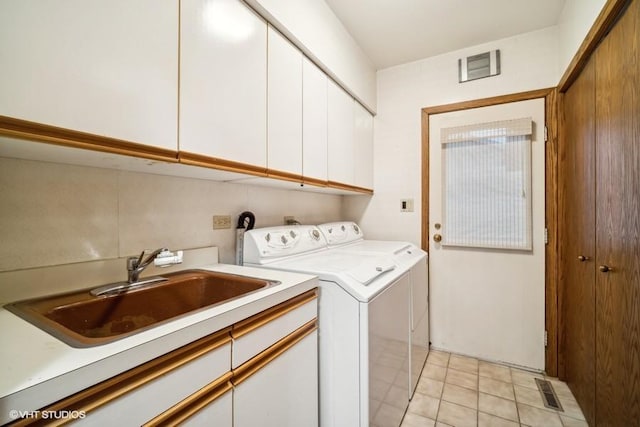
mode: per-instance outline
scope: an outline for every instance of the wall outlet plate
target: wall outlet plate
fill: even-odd
[[[214,215],[213,218],[213,229],[227,229],[231,228],[231,216],[229,215]]]

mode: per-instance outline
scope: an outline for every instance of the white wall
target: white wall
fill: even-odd
[[[569,64],[577,51],[606,2],[606,0],[566,0],[558,22],[559,34],[559,66],[562,74]]]
[[[376,71],[374,65],[357,44],[324,0],[244,0],[249,4],[289,38],[327,73],[346,89],[368,109],[375,112],[376,108]]]
[[[232,264],[235,260],[235,227],[240,213],[248,209],[256,215],[256,228],[282,224],[284,215],[292,215],[304,223],[319,223],[341,219],[342,196],[282,190],[265,187],[88,167],[0,157],[0,272],[125,257],[138,254],[141,250],[166,247],[172,250],[218,246],[220,262]],[[212,215],[232,215],[232,229],[212,230]]]
[[[360,223],[368,238],[411,241],[420,244],[421,194],[421,108],[556,86],[559,79],[557,27],[548,28],[501,40],[378,71],[378,112],[374,122],[374,193],[373,197],[355,196],[346,196],[344,210],[346,218]],[[502,61],[502,72],[499,76],[458,84],[457,59],[486,51],[500,48]],[[413,198],[415,210],[411,213],[400,213],[400,202],[401,198]]]

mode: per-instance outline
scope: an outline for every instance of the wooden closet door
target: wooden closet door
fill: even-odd
[[[640,0],[634,0],[596,52],[596,182],[596,240],[597,252],[596,263],[598,267],[596,286],[596,418],[598,426],[640,426],[640,122]]]
[[[561,149],[560,187],[561,237],[561,280],[563,284],[560,302],[562,312],[561,343],[561,369],[564,368],[564,377],[580,405],[589,424],[594,425],[595,413],[595,237],[593,232],[595,226],[595,65],[592,59],[564,96],[565,135]]]

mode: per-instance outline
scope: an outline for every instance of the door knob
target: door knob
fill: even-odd
[[[582,262],[586,261],[590,259],[590,257],[581,255],[580,255],[576,258],[581,262]]]
[[[434,234],[433,238],[436,243],[437,243],[441,242],[442,238],[443,237],[439,234]]]
[[[599,267],[599,271],[603,273],[605,273],[613,271],[613,268],[610,267],[606,265],[602,265],[600,266]]]

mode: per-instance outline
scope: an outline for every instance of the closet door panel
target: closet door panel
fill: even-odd
[[[635,0],[596,51],[596,142],[596,171],[597,175],[596,198],[596,242],[598,251],[596,260],[599,270],[596,275],[596,412],[598,425],[607,426],[637,425],[640,414],[640,312],[640,182],[640,2]],[[611,268],[609,272],[601,272],[606,267]]]
[[[593,232],[595,225],[595,76],[595,65],[592,59],[565,95],[565,136],[561,151],[561,190],[560,195],[561,229],[561,280],[563,284],[560,303],[563,323],[561,338],[562,358],[565,379],[580,405],[587,420],[592,424],[595,419],[595,346],[595,238]]]

